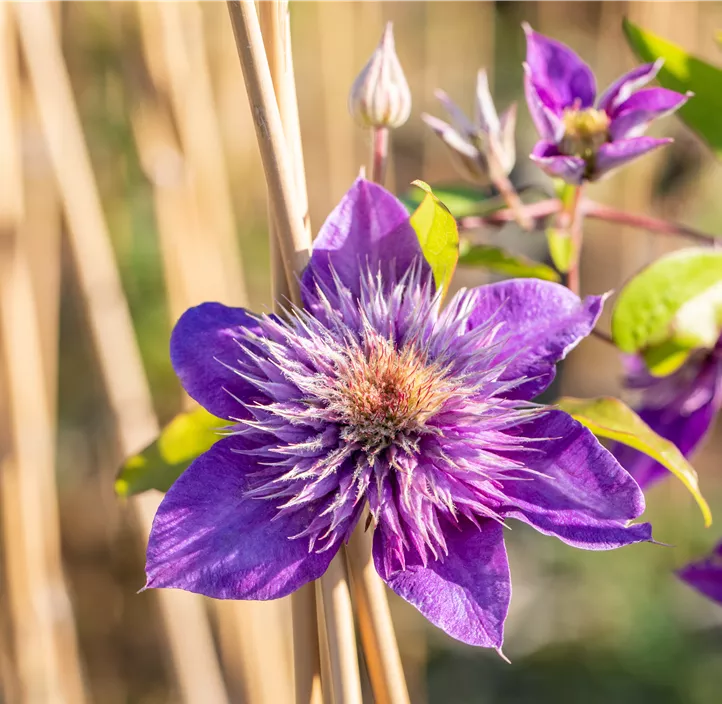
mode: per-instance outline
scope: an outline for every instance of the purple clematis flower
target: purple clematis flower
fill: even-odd
[[[580,299],[559,285],[535,280],[514,280],[458,293],[443,310],[404,206],[380,186],[359,179],[323,225],[302,280],[305,309],[292,309],[286,320],[209,302],[191,309],[178,321],[171,339],[171,360],[187,392],[212,413],[229,421],[228,433],[188,468],[166,494],[154,521],[147,553],[147,587],[176,587],[217,598],[265,600],[282,597],[321,575],[368,508],[374,532],[373,557],[378,572],[387,585],[454,638],[480,646],[500,648],[511,589],[503,532],[506,519],[517,519],[578,548],[604,550],[651,539],[650,524],[629,525],[644,510],[644,498],[636,482],[586,428],[561,411],[545,409],[529,402],[553,380],[556,362],[590,332],[601,311],[602,298]]]
[[[639,416],[658,434],[674,443],[685,457],[689,457],[705,437],[722,405],[722,338],[712,350],[695,352],[680,369],[666,377],[654,377],[648,372],[643,360],[635,356],[624,358],[627,373],[625,383],[628,388],[642,392],[642,398],[638,412]],[[611,450],[619,461],[635,478],[643,489],[669,474],[667,469],[650,457],[628,446],[616,444]]]
[[[677,572],[678,577],[710,599],[722,605],[722,541],[707,558],[691,563]]]
[[[532,118],[542,139],[534,147],[531,157],[547,174],[578,186],[585,180],[597,180],[613,169],[673,141],[642,136],[647,127],[654,119],[674,112],[685,103],[689,96],[661,88],[642,88],[655,77],[661,66],[661,62],[639,66],[618,79],[597,99],[595,78],[589,66],[567,46],[533,31],[528,24],[524,24],[527,41],[527,54],[524,66],[526,98]]]

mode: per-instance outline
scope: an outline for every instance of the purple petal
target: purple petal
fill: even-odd
[[[204,303],[186,311],[177,322],[171,335],[170,354],[173,367],[187,393],[211,413],[226,419],[244,417],[248,414],[236,398],[248,402],[263,399],[259,391],[224,365],[237,366],[237,361],[246,354],[238,342],[244,330],[260,333],[257,319],[241,308],[231,308],[218,303]]]
[[[405,568],[393,561],[394,550],[386,551],[382,530],[378,528],[374,537],[373,555],[377,572],[393,591],[417,608],[428,620],[456,639],[475,646],[500,648],[503,640],[503,628],[511,595],[511,582],[501,526],[492,520],[481,520],[478,527],[465,520],[459,527],[450,525],[445,533],[449,554],[424,566],[416,553],[407,555]]]
[[[555,364],[562,359],[585,337],[590,333],[602,311],[604,297],[591,296],[582,301],[565,287],[555,283],[531,279],[519,279],[479,287],[456,295],[472,297],[473,311],[469,318],[468,331],[483,325],[503,323],[497,338],[505,340],[504,349],[497,362],[506,357],[510,360],[501,380],[510,380],[528,377],[527,381],[515,388],[511,395],[517,399],[531,399],[549,386],[555,375]],[[449,303],[449,310],[454,311],[456,300]]]
[[[660,139],[648,137],[639,137],[630,139],[616,141],[603,144],[597,151],[593,180],[597,180],[610,171],[622,166],[635,159],[672,142],[672,138]]]
[[[599,99],[598,104],[598,108],[605,111],[610,114],[622,103],[630,97],[634,92],[648,83],[656,76],[663,64],[663,59],[659,59],[654,63],[638,66],[622,76],[614,82],[607,88]]]
[[[586,163],[581,157],[562,155],[555,144],[541,140],[535,146],[530,156],[531,160],[538,164],[543,171],[553,178],[560,178],[573,185],[580,185],[584,178],[586,170]]]
[[[620,105],[613,115],[610,127],[610,133],[613,140],[620,140],[641,135],[647,127],[653,120],[669,114],[677,110],[688,100],[688,96],[662,88],[652,88],[636,92],[630,98]]]
[[[513,457],[538,474],[530,475],[522,471],[503,481],[498,496],[504,496],[506,503],[496,509],[500,515],[524,521],[543,533],[556,536],[570,545],[591,550],[604,550],[651,539],[651,528],[649,524],[626,525],[641,514],[645,507],[643,493],[632,477],[599,442],[590,431],[563,411],[551,411],[518,428],[518,435],[537,439],[526,452],[511,453]]]
[[[658,434],[674,443],[685,457],[690,457],[707,434],[722,404],[722,370],[715,358],[709,358],[700,372],[689,379],[685,368],[668,377],[652,380],[646,392],[649,402],[638,411],[639,416]],[[643,489],[669,475],[669,471],[650,457],[625,445],[615,444],[611,450],[618,460],[634,477]]]
[[[524,63],[524,84],[526,100],[531,117],[542,139],[554,143],[559,143],[564,133],[564,125],[560,118],[562,111],[554,106],[554,101],[535,86],[531,77],[531,69]]]
[[[313,290],[316,281],[332,289],[333,273],[355,294],[359,294],[361,274],[368,264],[373,272],[380,267],[383,275],[388,277],[390,281],[403,275],[416,260],[423,260],[418,239],[409,222],[409,215],[404,205],[382,187],[359,177],[325,221],[314,243],[311,259],[302,277],[305,304],[309,305],[314,299]]]
[[[722,605],[722,543],[719,543],[713,552],[706,559],[691,563],[677,572],[678,577],[707,597]]]
[[[589,67],[577,54],[564,44],[534,32],[528,24],[523,24],[527,42],[526,62],[530,70],[531,80],[539,92],[544,91],[553,101],[558,110],[571,107],[577,102],[581,108],[587,108],[593,105],[596,95],[596,85],[594,75]]]
[[[311,507],[279,518],[272,500],[245,497],[248,474],[262,470],[249,454],[235,454],[232,449],[240,444],[238,436],[221,440],[197,459],[179,478],[164,497],[155,517],[148,544],[146,571],[148,588],[177,588],[216,598],[265,600],[283,597],[322,575],[337,549],[330,549],[321,553],[309,553],[307,538],[291,538],[306,528],[315,513]]]

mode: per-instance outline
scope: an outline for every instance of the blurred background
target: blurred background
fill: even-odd
[[[171,324],[188,305],[213,298],[263,311],[270,305],[266,188],[225,3],[65,3],[0,6],[0,653],[0,702],[136,704],[291,701],[287,604],[214,604],[184,593],[135,593],[143,584],[144,546],[157,495],[123,502],[114,495],[113,480],[123,458],[146,443],[185,404],[167,356]],[[674,579],[673,570],[710,549],[722,528],[705,529],[693,501],[680,484],[670,479],[649,492],[647,518],[655,524],[657,539],[676,548],[642,545],[608,553],[578,552],[519,524],[506,536],[515,590],[504,645],[511,667],[492,652],[459,645],[425,622],[411,607],[392,597],[392,607],[413,704],[608,702],[718,704],[722,690],[722,610]],[[470,112],[477,68],[488,67],[498,108],[522,97],[523,21],[571,45],[594,67],[601,87],[635,64],[620,32],[623,15],[721,65],[715,31],[722,28],[722,2],[292,2],[292,34],[312,227],[316,230],[369,157],[369,135],[355,126],[346,111],[347,89],[379,40],[384,22],[393,19],[399,56],[412,89],[414,108],[408,124],[393,134],[389,187],[401,194],[417,177],[435,185],[458,180],[443,147],[420,121],[421,112],[442,115],[432,93],[439,86]],[[623,209],[654,214],[722,234],[722,167],[677,119],[669,118],[654,126],[654,135],[674,135],[676,143],[593,187],[594,197]],[[617,287],[640,266],[684,242],[596,222],[586,224],[582,292],[599,293]],[[564,364],[560,391],[577,396],[619,393],[621,365],[611,347],[590,338]],[[696,458],[703,489],[722,525],[721,438],[716,432]],[[549,185],[526,157],[536,138],[525,107],[521,104],[515,183]],[[545,239],[507,227],[492,236],[506,247],[545,258]],[[458,274],[458,285],[477,285],[485,275],[467,270]]]

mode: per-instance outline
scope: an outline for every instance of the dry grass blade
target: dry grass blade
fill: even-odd
[[[94,343],[110,404],[115,415],[118,435],[123,452],[130,454],[149,442],[159,432],[128,308],[123,294],[107,228],[65,65],[48,4],[39,2],[13,6],[19,21],[21,42],[60,194],[69,231],[71,249],[85,301]],[[189,595],[169,590],[156,594],[164,615],[177,675],[184,701],[225,704],[227,699],[202,601]],[[134,503],[143,533],[147,533],[157,505],[155,496],[145,495]]]

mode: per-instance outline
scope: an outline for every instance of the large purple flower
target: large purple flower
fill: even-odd
[[[583,426],[564,413],[529,402],[553,380],[556,362],[590,332],[602,308],[601,298],[581,300],[560,285],[534,280],[505,282],[459,293],[443,310],[404,206],[381,187],[359,179],[322,227],[302,282],[305,310],[293,309],[286,320],[209,303],[188,310],[172,334],[171,358],[187,392],[211,412],[229,420],[228,433],[186,470],[165,496],[154,522],[147,554],[147,587],[176,587],[218,598],[269,599],[285,596],[323,573],[368,507],[374,532],[373,555],[377,571],[390,587],[450,635],[473,645],[500,647],[511,588],[503,535],[505,521],[512,517],[577,547],[600,550],[651,539],[649,524],[629,525],[644,509],[644,498],[635,481]]]
[[[709,556],[701,560],[689,564],[677,572],[678,576],[685,582],[710,599],[722,605],[722,542],[720,542]]]
[[[643,361],[635,356],[624,358],[627,369],[626,386],[631,389],[641,391],[641,400],[638,410],[639,416],[658,434],[674,443],[685,457],[689,457],[705,437],[722,405],[722,338],[713,350],[696,352],[679,370],[666,377],[654,377],[647,370]],[[668,475],[668,470],[647,455],[625,445],[617,444],[611,449],[619,461],[635,478],[643,488]]]
[[[530,113],[541,137],[530,157],[552,177],[558,177],[577,186],[585,180],[597,180],[611,170],[672,141],[642,136],[649,124],[656,118],[672,113],[686,102],[687,96],[662,88],[642,88],[654,78],[661,66],[659,62],[640,66],[619,78],[597,99],[595,78],[589,66],[567,46],[535,32],[525,23],[524,28],[527,40],[527,53],[525,65],[525,91]]]

